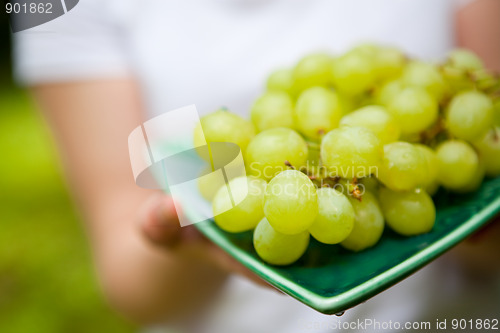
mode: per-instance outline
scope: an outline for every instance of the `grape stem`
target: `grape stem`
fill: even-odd
[[[290,168],[293,170],[295,170],[295,167],[287,160],[286,159],[284,163],[285,165],[286,166]]]
[[[362,201],[362,197],[361,190],[359,186],[358,181],[356,177],[354,177],[353,180],[353,187],[351,191],[350,189],[350,194],[356,199],[361,202]]]
[[[431,127],[424,131],[420,133],[420,142],[429,145],[437,136],[445,131],[445,125],[442,117],[439,117],[435,124]]]

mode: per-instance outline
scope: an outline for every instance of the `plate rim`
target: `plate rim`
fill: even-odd
[[[360,284],[338,295],[326,297],[313,292],[290,280],[284,278],[278,273],[271,269],[269,265],[252,256],[244,250],[234,245],[216,229],[215,223],[211,219],[195,223],[195,227],[218,246],[253,272],[270,284],[323,314],[332,314],[344,311],[365,301],[402,280],[459,243],[488,222],[495,215],[500,212],[500,196],[492,201],[459,226],[444,237],[439,239],[398,264]]]

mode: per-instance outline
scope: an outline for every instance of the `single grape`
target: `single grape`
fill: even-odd
[[[474,146],[476,147],[479,152],[480,157],[484,164],[485,171],[488,176],[495,177],[500,175],[500,127],[495,127],[489,131],[478,141],[474,142]]]
[[[339,176],[345,178],[361,178],[377,172],[382,160],[383,149],[379,139],[370,131],[364,128],[360,127],[343,126],[343,127],[330,131],[323,139],[321,143],[321,157],[324,165],[328,170],[329,176]]]
[[[399,125],[394,118],[383,106],[371,105],[370,106],[366,106],[352,112],[341,119],[340,124],[341,125],[364,127],[372,131],[380,140],[383,145],[398,140],[400,133]]]
[[[203,146],[207,143],[212,142],[229,142],[237,144],[244,153],[247,146],[250,141],[255,135],[255,130],[252,124],[248,121],[235,114],[231,113],[224,109],[221,109],[205,116],[200,119],[201,127],[197,126],[194,131],[194,146]],[[207,161],[211,160],[207,152],[203,157]]]
[[[472,89],[477,89],[477,90],[486,92],[489,91],[498,91],[500,88],[500,81],[499,76],[492,72],[485,69],[480,70],[476,70],[473,74],[469,74],[475,85]]]
[[[418,133],[424,130],[436,121],[438,114],[438,106],[436,100],[422,88],[414,87],[409,87],[404,89],[392,98],[388,105],[388,109],[391,114],[393,114],[401,127],[402,134]]]
[[[334,84],[340,92],[350,96],[357,95],[370,89],[374,86],[376,79],[376,74],[374,68],[373,60],[363,52],[353,50],[333,61],[332,72],[333,80]]]
[[[422,144],[414,144],[413,146],[419,150],[424,158],[427,165],[426,170],[426,174],[423,181],[421,185],[424,190],[430,195],[434,195],[437,191],[439,187],[438,179],[439,163],[435,151],[429,147]]]
[[[304,139],[292,129],[284,128],[273,128],[262,132],[255,136],[248,146],[245,156],[245,163],[247,167],[247,172],[252,175],[262,178],[268,181],[281,171],[288,169],[286,162],[298,169],[305,165],[308,157],[308,148]]]
[[[388,106],[392,99],[400,93],[405,87],[404,82],[403,84],[402,80],[397,79],[397,80],[388,81],[376,90],[375,97],[376,102],[381,105]]]
[[[455,49],[449,53],[448,58],[446,65],[451,66],[451,67],[465,71],[474,71],[483,69],[484,66],[482,61],[477,55],[470,51],[465,49]]]
[[[381,46],[371,43],[362,43],[355,46],[355,47],[351,49],[351,52],[360,52],[367,56],[368,57],[374,57],[381,47]]]
[[[315,220],[309,229],[309,231],[314,238],[320,242],[327,244],[336,244],[341,242],[349,235],[353,228],[354,224],[354,210],[351,204],[345,195],[331,188],[322,188],[317,191],[319,212]]]
[[[462,188],[471,183],[478,168],[478,156],[472,147],[466,142],[459,140],[449,140],[440,144],[437,148],[436,152],[439,163],[438,181],[445,187],[453,190]]]
[[[500,127],[500,98],[497,98],[497,99],[493,101],[494,111],[494,125],[498,127]]]
[[[330,71],[331,71],[332,59],[329,55],[321,53],[313,54],[306,56],[299,61],[293,71],[293,78],[295,81],[295,86],[297,90],[303,90],[315,86],[325,86],[329,84],[331,80],[331,76]]]
[[[380,184],[376,177],[372,175],[372,176],[365,177],[359,180],[359,184],[362,194],[367,191],[373,194],[378,195],[379,187],[380,189]]]
[[[298,170],[308,174],[314,176],[318,179],[321,179],[326,176],[325,169],[322,165],[320,157],[320,145],[314,142],[309,141],[307,142],[308,148],[308,156],[306,164]]]
[[[447,65],[443,66],[441,71],[446,83],[449,88],[451,94],[455,94],[459,92],[474,89],[475,85],[474,81],[470,75],[466,72],[460,69]]]
[[[379,80],[386,80],[395,78],[400,76],[402,72],[406,62],[404,54],[399,50],[395,48],[383,47],[379,49],[375,58],[375,63],[376,73]]]
[[[284,127],[293,128],[294,116],[293,105],[293,101],[287,93],[280,91],[272,91],[266,93],[257,99],[253,105],[251,111],[251,119],[256,129],[260,132],[267,129],[278,127]]]
[[[433,228],[436,218],[436,213],[434,204],[428,193],[422,190],[416,190],[404,192],[396,192],[383,187],[380,191],[380,204],[386,221],[389,227],[399,234],[406,236],[411,236],[429,232]]]
[[[493,104],[490,98],[483,93],[476,91],[467,91],[457,95],[451,100],[446,113],[446,122],[449,132],[457,138],[469,141],[473,141],[478,139],[484,135],[493,124]]]
[[[306,231],[293,235],[289,235],[283,234],[275,230],[264,217],[258,224],[254,231],[253,238],[254,247],[260,258],[270,264],[277,265],[287,265],[291,264],[300,258],[306,252],[309,242],[310,234]]]
[[[357,100],[351,96],[348,96],[344,94],[337,92],[337,95],[341,111],[342,111],[342,115],[345,115],[351,112],[357,108]]]
[[[197,178],[197,184],[201,195],[207,200],[211,202],[217,192],[221,186],[225,185],[224,179],[220,177],[220,174],[211,172],[212,168],[208,165],[202,172],[200,177]]]
[[[415,188],[424,183],[427,172],[428,173],[426,160],[423,154],[412,144],[405,142],[395,142],[384,145],[384,153],[383,162],[379,170],[379,178],[381,182],[389,188],[396,191],[407,191]]]
[[[321,186],[322,187],[332,188],[340,193],[344,194],[345,196],[357,198],[361,198],[366,190],[365,186],[361,182],[361,181],[356,179],[342,178],[337,178],[334,183],[328,179],[323,179]],[[364,177],[367,178],[369,177]]]
[[[354,51],[362,52],[373,61],[373,65],[377,80],[381,81],[397,77],[401,74],[405,63],[405,57],[398,49],[387,47],[371,44],[361,44],[354,48]]]
[[[296,234],[307,230],[313,223],[318,213],[318,201],[316,188],[309,178],[301,172],[296,170],[287,170],[282,172],[272,179],[266,188],[264,199],[264,213],[270,224],[278,231],[285,234]]]
[[[296,122],[296,126],[298,130],[311,140],[319,140],[325,134],[332,129],[337,127],[343,113],[336,93],[323,87],[313,87],[302,92],[297,101],[295,110]]]
[[[430,94],[438,101],[442,100],[446,92],[446,85],[444,80],[438,69],[434,66],[430,64],[421,62],[414,61],[407,65],[404,71],[402,78],[403,81],[406,85],[424,88]]]
[[[268,91],[282,91],[287,93],[291,96],[295,95],[294,94],[294,88],[293,69],[278,69],[271,73],[267,79],[266,86]]]
[[[478,166],[477,168],[473,178],[472,178],[468,184],[463,187],[455,189],[452,191],[459,193],[469,193],[477,191],[481,185],[484,179],[485,175],[485,166],[484,162],[480,159],[479,160]]]
[[[213,200],[212,206],[213,210],[215,223],[223,230],[234,233],[250,230],[254,228],[264,216],[263,207],[262,203],[266,186],[266,182],[258,178],[244,176],[232,179],[227,186],[222,186],[217,192]]]
[[[340,243],[343,247],[352,251],[360,251],[375,245],[379,240],[382,235],[384,228],[384,219],[378,202],[374,195],[369,192],[365,192],[361,201],[353,198],[348,198],[354,209],[355,217],[353,230],[345,240]]]

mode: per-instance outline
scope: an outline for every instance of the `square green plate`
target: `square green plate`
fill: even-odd
[[[362,302],[395,284],[431,261],[464,239],[486,223],[500,211],[500,178],[486,180],[477,192],[466,195],[452,195],[443,191],[434,196],[437,210],[436,225],[430,233],[412,237],[401,237],[389,230],[385,231],[379,243],[372,248],[355,254],[335,245],[324,245],[312,240],[306,253],[301,259],[292,265],[280,267],[267,264],[259,258],[252,247],[252,232],[233,234],[222,231],[211,220],[194,224],[203,234],[259,276],[277,288],[322,313],[331,314],[341,312]]]

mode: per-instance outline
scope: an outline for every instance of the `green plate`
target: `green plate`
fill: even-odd
[[[285,267],[272,266],[261,261],[252,247],[252,232],[236,234],[227,233],[218,228],[211,220],[194,224],[202,233],[259,276],[277,288],[322,313],[331,314],[341,312],[360,303],[390,287],[428,263],[464,239],[486,223],[500,211],[500,178],[486,180],[477,192],[466,195],[454,195],[441,191],[435,197],[437,212],[436,225],[430,233],[412,237],[399,236],[389,230],[385,231],[379,243],[373,248],[357,253],[350,252],[336,245],[324,245],[312,240],[306,253],[300,260],[293,264]]]

